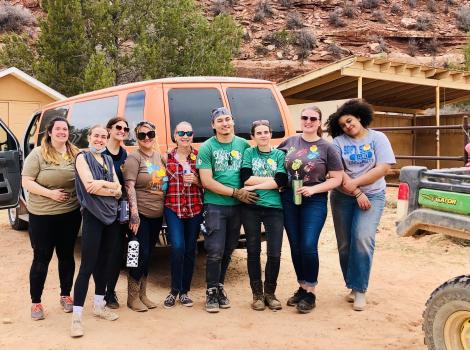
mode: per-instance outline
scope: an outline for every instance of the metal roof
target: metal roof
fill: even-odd
[[[379,111],[419,113],[428,108],[435,107],[436,103],[441,105],[458,102],[470,99],[470,72],[445,69],[393,61],[388,59],[360,57],[352,56],[288,80],[281,82],[278,86],[288,104],[296,104],[323,101],[363,97]]]

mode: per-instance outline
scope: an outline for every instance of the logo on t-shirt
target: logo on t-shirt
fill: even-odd
[[[159,165],[153,163],[146,159],[145,163],[148,173],[151,174],[151,179],[148,185],[148,190],[155,192],[159,192],[166,191],[168,186],[168,178],[166,174],[166,169]]]
[[[359,146],[353,145],[343,145],[343,154],[347,156],[347,158],[351,163],[356,164],[365,164],[370,163],[374,161],[374,155],[372,145],[368,143]]]

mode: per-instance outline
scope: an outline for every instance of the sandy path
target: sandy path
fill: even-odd
[[[136,345],[141,349],[153,348],[162,349],[238,349],[242,348],[259,349],[425,349],[421,329],[421,316],[424,304],[432,290],[450,278],[470,271],[468,264],[468,248],[457,245],[438,235],[416,238],[398,239],[394,232],[394,209],[387,208],[381,223],[368,298],[368,310],[355,313],[343,299],[346,292],[340,272],[332,223],[329,216],[320,241],[320,282],[317,293],[317,308],[309,315],[300,315],[286,305],[281,312],[255,312],[250,309],[251,294],[246,269],[246,251],[237,249],[229,270],[226,286],[233,307],[214,315],[203,312],[204,290],[204,256],[199,254],[191,296],[196,302],[192,310],[179,306],[168,311],[161,306],[168,291],[169,281],[169,251],[164,249],[157,250],[153,262],[149,295],[160,304],[158,308],[146,313],[135,313],[123,306],[119,311],[120,319],[115,322],[94,319],[90,312],[91,297],[90,292],[84,310],[85,336],[80,339],[70,339],[69,334],[70,314],[63,314],[58,303],[58,278],[55,257],[51,263],[42,303],[46,309],[46,321],[32,322],[29,316],[29,289],[28,276],[32,255],[27,233],[10,230],[5,210],[0,213],[0,349],[125,349]],[[291,265],[288,242],[285,238],[279,283],[277,295],[285,306],[285,301],[296,288],[294,271]],[[116,289],[122,304],[126,301],[126,281],[123,273]],[[77,267],[79,257],[77,248]]]

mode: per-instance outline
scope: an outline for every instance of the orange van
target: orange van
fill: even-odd
[[[80,148],[87,148],[87,129],[96,124],[105,125],[110,118],[117,116],[124,117],[128,120],[131,131],[141,120],[148,120],[156,124],[158,141],[162,152],[166,152],[173,145],[172,132],[179,121],[188,121],[193,125],[196,147],[214,134],[210,124],[210,111],[215,107],[226,106],[232,113],[235,120],[235,130],[237,135],[249,139],[252,121],[262,119],[269,120],[273,130],[273,145],[277,145],[288,136],[295,134],[295,129],[291,123],[287,106],[275,83],[264,80],[222,77],[183,77],[153,80],[128,84],[95,91],[68,98],[45,106],[34,114],[26,129],[21,145],[3,122],[0,121],[0,209],[9,208],[9,222],[14,229],[26,229],[28,216],[25,204],[27,193],[21,189],[21,161],[30,153],[33,148],[40,145],[48,122],[55,117],[62,116],[67,118],[71,126],[71,141]],[[130,149],[136,146],[136,138],[132,130],[125,144]]]

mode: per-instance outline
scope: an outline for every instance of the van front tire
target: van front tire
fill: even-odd
[[[28,222],[25,221],[19,218],[18,213],[19,212],[18,207],[14,207],[16,208],[12,208],[8,209],[8,216],[11,227],[16,230],[26,230],[28,227]]]

